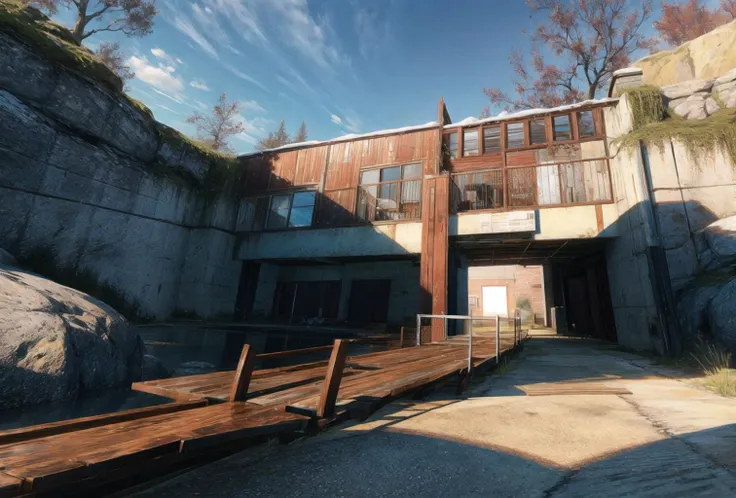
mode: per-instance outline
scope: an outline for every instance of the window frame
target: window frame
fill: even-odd
[[[525,148],[529,146],[528,139],[528,128],[527,120],[518,120],[504,123],[504,132],[505,144],[506,146],[504,150],[509,152],[509,150],[513,151]],[[510,125],[514,125],[516,124],[521,124],[522,126],[521,130],[522,138],[522,145],[518,146],[510,146],[509,143],[508,131]]]
[[[481,127],[481,134],[483,142],[482,144],[483,150],[482,154],[502,154],[505,148],[504,139],[504,128],[503,123],[499,123]],[[498,150],[486,151],[485,135],[485,129],[498,129]]]
[[[470,127],[466,128],[463,128],[462,153],[462,157],[474,157],[482,155],[481,133],[482,127]],[[465,149],[466,144],[466,140],[465,136],[470,133],[476,133],[476,149],[474,153],[467,153]]]
[[[459,158],[458,154],[459,148],[459,130],[455,130],[451,132],[447,132],[443,134],[443,142],[446,137],[447,158],[451,160],[455,160]],[[456,147],[454,156],[453,156],[451,147],[452,145],[452,138],[453,134],[455,137]]]
[[[535,147],[547,145],[549,142],[549,136],[547,126],[548,121],[547,116],[541,116],[537,117],[533,117],[526,120],[527,124],[526,126],[528,135],[528,147]],[[532,135],[532,122],[542,122],[544,130],[544,141],[540,142],[533,142]]]
[[[288,230],[312,228],[314,225],[314,219],[317,203],[317,189],[301,189],[291,191],[275,192],[268,195],[269,199],[268,208],[263,231],[269,231]],[[292,211],[294,207],[294,196],[300,193],[314,193],[314,204],[312,204],[312,216],[309,225],[301,226],[290,226]],[[276,227],[271,227],[270,223],[273,211],[272,209],[274,198],[288,196],[288,202],[289,204],[285,224],[284,226]],[[300,208],[309,206],[297,206]]]
[[[420,207],[419,212],[419,218],[403,218],[395,220],[361,220],[368,223],[385,222],[397,222],[405,220],[415,220],[421,218],[421,205],[422,203],[421,190],[423,186],[423,161],[410,161],[410,162],[388,165],[383,165],[361,169],[359,173],[358,184],[358,190],[367,187],[376,187],[376,201],[380,192],[380,187],[386,185],[397,184],[396,201],[397,208],[393,209],[383,209],[383,211],[401,213],[400,209],[403,192],[403,184],[406,182],[420,182],[420,192],[418,202]],[[396,168],[400,168],[399,180],[381,181],[381,170]],[[364,172],[377,171],[379,180],[377,183],[362,183],[361,178]],[[419,176],[412,178],[405,178],[405,167],[419,165]],[[360,207],[360,192],[356,197],[355,214],[357,217]]]
[[[591,108],[589,109],[585,109],[579,110],[575,112],[575,126],[577,131],[577,135],[576,139],[580,141],[588,140],[598,138],[600,134],[596,118],[596,108]],[[593,133],[589,135],[582,136],[581,134],[580,122],[582,114],[587,112],[590,112],[593,128]]]
[[[574,127],[573,121],[574,121],[571,117],[571,113],[567,112],[568,113],[555,114],[551,115],[551,134],[552,144],[556,144],[563,143],[572,142],[576,140],[576,131]],[[565,139],[559,140],[556,139],[555,128],[555,119],[566,117],[568,121],[568,125],[569,133],[570,137]]]

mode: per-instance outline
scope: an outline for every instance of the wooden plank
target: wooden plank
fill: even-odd
[[[255,351],[249,344],[245,344],[242,349],[238,365],[235,372],[232,385],[229,399],[233,402],[238,401],[244,401],[246,397],[255,365],[255,361],[256,355]]]
[[[334,344],[333,351],[330,358],[325,379],[323,385],[320,401],[317,412],[318,417],[331,417],[334,413],[335,403],[342,378],[347,352],[347,343],[342,340],[336,339]]]
[[[207,400],[200,397],[190,397],[190,399],[173,403],[123,411],[118,412],[38,425],[12,430],[0,431],[0,445],[8,444],[23,441],[91,428],[114,423],[143,418],[166,413],[171,413],[207,405]]]
[[[18,477],[11,476],[3,472],[0,472],[0,498],[9,498],[15,496],[20,493],[21,486],[22,480],[17,478]]]

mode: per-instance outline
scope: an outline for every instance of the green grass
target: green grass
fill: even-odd
[[[707,118],[702,120],[687,120],[678,116],[669,117],[661,121],[648,123],[615,140],[622,147],[631,149],[637,147],[640,141],[651,147],[658,147],[661,152],[671,139],[681,143],[691,155],[707,154],[719,148],[728,154],[733,164],[736,164],[736,109],[722,109]]]
[[[69,31],[62,26],[49,20],[46,16],[16,0],[1,0],[0,5],[0,30],[8,32],[32,46],[35,51],[50,61],[81,73],[103,84],[113,90],[120,92],[123,86],[122,81],[98,58],[86,48],[75,43]]]
[[[663,120],[667,117],[667,111],[659,88],[651,85],[643,85],[643,86],[626,89],[620,94],[627,97],[632,110],[634,131],[646,125],[653,123],[657,123]]]
[[[701,341],[696,346],[691,356],[701,369],[705,376],[701,381],[704,386],[723,396],[736,396],[736,369],[731,369],[731,353],[714,344]]]

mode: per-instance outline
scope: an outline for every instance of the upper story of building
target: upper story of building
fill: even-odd
[[[264,232],[420,221],[425,181],[439,175],[450,175],[449,213],[490,212],[610,203],[612,196],[604,107],[615,105],[616,99],[603,99],[552,109],[533,110],[482,119],[470,118],[453,124],[444,102],[440,100],[437,121],[418,126],[343,137],[332,140],[291,145],[246,156],[246,200],[239,225],[242,232]]]

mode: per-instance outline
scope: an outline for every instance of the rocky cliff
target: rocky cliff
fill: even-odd
[[[61,282],[100,297],[129,316],[164,318],[181,309],[205,316],[232,313],[240,266],[231,259],[239,201],[234,193],[241,181],[237,161],[208,151],[154,120],[149,110],[120,92],[120,81],[86,50],[69,42],[67,32],[32,9],[22,8],[18,2],[11,0],[0,3],[0,245],[14,253],[23,264]]]
[[[674,84],[690,80],[710,80],[725,74],[736,66],[736,20],[735,20],[684,44],[675,49],[662,51],[646,57],[632,64],[643,70],[644,83],[660,87]]]

